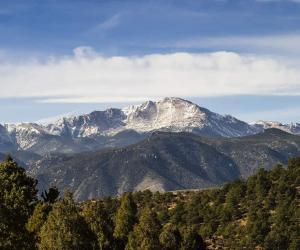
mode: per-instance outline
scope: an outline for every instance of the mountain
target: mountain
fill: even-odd
[[[270,128],[275,128],[280,129],[289,133],[296,134],[300,134],[300,123],[293,123],[285,124],[277,122],[271,121],[264,121],[260,120],[252,124],[254,126],[258,129],[262,131],[262,130]]]
[[[178,98],[166,98],[156,102],[148,101],[142,104],[122,109],[108,109],[104,111],[95,111],[89,114],[61,118],[56,122],[48,124],[25,123],[15,124],[6,124],[0,127],[0,152],[8,152],[12,150],[24,150],[42,155],[52,152],[70,153],[74,153],[100,149],[106,147],[122,147],[140,141],[155,131],[176,132],[191,132],[195,134],[211,137],[235,137],[249,135],[257,133],[262,129],[250,125],[233,117],[228,115],[224,116],[217,114],[186,100]]]
[[[120,128],[124,127],[124,121],[126,117],[123,111],[119,109],[108,109],[104,111],[95,111],[89,114],[77,116],[73,116],[68,118],[61,118],[56,122],[52,124],[47,124],[46,128],[50,134],[63,136],[76,138],[81,137],[92,137],[102,135],[106,135],[109,131]]]
[[[30,167],[28,171],[39,180],[40,190],[46,189],[51,185],[56,185],[61,189],[70,188],[78,200],[111,195],[117,195],[127,191],[134,191],[148,189],[154,191],[205,188],[219,185],[238,178],[245,178],[252,174],[260,167],[270,168],[279,163],[283,164],[287,163],[288,158],[300,155],[300,136],[290,134],[278,129],[270,129],[262,133],[250,136],[234,138],[213,138],[203,137],[190,133],[155,132],[151,136],[136,144],[123,148],[73,154],[49,154],[43,157]]]
[[[0,152],[5,151],[10,151],[14,149],[15,147],[12,141],[11,137],[5,127],[0,124]]]
[[[141,105],[128,108],[124,110],[127,116],[126,123],[126,127],[133,129],[139,132],[147,132],[159,130],[161,131],[176,132],[193,132],[197,134],[219,137],[221,136],[228,137],[242,136],[255,133],[257,131],[246,123],[239,120],[231,116],[222,116],[183,99],[177,98],[166,98],[157,102],[149,101]]]
[[[64,118],[53,124],[47,126],[50,133],[58,135],[67,135],[73,137],[93,137],[101,135],[111,135],[126,130],[133,130],[139,133],[147,133],[155,131],[182,132],[193,132],[199,134],[218,137],[222,136],[227,137],[231,137],[248,135],[256,133],[256,129],[246,123],[239,120],[231,116],[221,116],[184,99],[178,98],[166,98],[156,102],[148,101],[140,105],[132,106],[122,109],[110,109],[103,111],[98,111],[85,115],[68,118]]]

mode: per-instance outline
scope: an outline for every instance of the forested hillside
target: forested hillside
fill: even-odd
[[[32,164],[27,169],[30,174],[39,180],[39,189],[47,189],[52,186],[57,186],[61,191],[68,187],[73,192],[75,200],[82,200],[120,195],[126,192],[142,191],[148,189],[152,191],[169,191],[183,189],[196,189],[219,186],[225,183],[250,176],[261,167],[268,169],[279,163],[286,165],[289,158],[300,156],[300,136],[290,134],[278,129],[269,129],[257,135],[235,138],[210,138],[198,136],[191,133],[170,133],[158,132],[154,133],[148,138],[136,144],[125,147],[77,154],[49,154]]]
[[[159,193],[143,192],[127,193],[120,197],[113,197],[76,203],[73,199],[71,193],[67,191],[60,197],[56,188],[52,188],[44,192],[40,200],[38,200],[35,180],[27,176],[24,170],[15,163],[9,156],[0,166],[0,249],[125,249],[129,250],[184,249],[188,250],[199,249],[238,249],[295,250],[300,249],[300,158],[295,158],[290,160],[287,167],[277,166],[269,171],[259,169],[256,174],[244,181],[239,180],[225,185],[219,189],[194,191]]]

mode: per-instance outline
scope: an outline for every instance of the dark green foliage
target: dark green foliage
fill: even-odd
[[[8,162],[13,162],[14,161],[11,155],[9,154],[5,156],[5,160],[3,161]]]
[[[8,155],[7,160],[0,164],[0,249],[21,249],[30,247],[30,236],[25,226],[28,219],[31,215],[34,208],[34,205],[37,200],[36,194],[37,194],[36,186],[37,182],[33,179],[27,176],[24,169],[20,168],[16,162]]]
[[[156,250],[231,249],[300,250],[300,158],[290,160],[286,169],[279,164],[270,171],[259,169],[256,174],[244,181],[239,180],[226,184],[222,188],[198,191],[186,191],[170,193],[153,193],[149,191],[130,193],[125,193],[121,198],[109,198],[76,203],[68,192],[62,200],[57,200],[56,192],[51,191],[45,192],[43,201],[37,202],[36,198],[35,181],[26,175],[24,170],[18,167],[12,159],[8,158],[0,167],[0,249],[69,249]]]
[[[182,229],[182,239],[180,247],[180,250],[204,250],[206,249],[206,245],[202,238],[196,230],[192,227],[186,227]]]
[[[125,246],[127,242],[127,238],[130,232],[131,232],[136,221],[136,205],[130,193],[125,193],[121,199],[121,203],[119,208],[117,211],[115,219],[114,237],[117,239],[121,247]]]
[[[151,210],[150,208],[146,207],[141,212],[141,213],[138,224],[135,225],[133,231],[130,233],[127,245],[126,246],[126,250],[157,250],[161,248],[159,240],[159,234],[161,227],[161,226],[157,218],[157,217],[156,213]]]
[[[161,233],[159,237],[159,240],[161,245],[164,250],[175,250],[179,249],[181,241],[181,237],[180,233],[178,229],[175,225],[168,223],[163,227],[163,228]]]
[[[50,187],[48,191],[45,190],[41,195],[42,198],[44,202],[53,203],[58,199],[60,193],[57,187]]]
[[[28,232],[30,232],[33,237],[32,237],[34,240],[34,245],[37,246],[37,245],[40,241],[40,231],[43,225],[47,219],[48,215],[51,210],[51,206],[48,203],[40,202],[36,204],[34,211],[32,215],[29,219],[26,225]]]
[[[105,250],[112,249],[114,245],[113,232],[113,222],[111,217],[109,211],[104,202],[92,200],[82,205],[81,209],[81,215],[83,216],[91,231],[95,236],[97,240],[96,244],[93,247],[93,249]]]
[[[55,203],[46,221],[42,227],[40,233],[40,243],[38,246],[39,249],[46,250],[74,250],[93,249],[92,247],[96,245],[95,242],[96,240],[93,235],[83,217],[79,214],[79,210],[72,197],[70,194],[66,194],[62,200]]]

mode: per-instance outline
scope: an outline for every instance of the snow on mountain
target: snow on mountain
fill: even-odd
[[[300,134],[300,123],[293,123],[285,124],[273,121],[265,121],[261,120],[251,124],[256,127],[262,131],[265,129],[271,128],[275,128],[280,129],[289,133],[296,134]]]
[[[32,146],[40,139],[41,135],[45,135],[49,132],[43,127],[37,124],[33,123],[20,123],[18,124],[4,124],[4,126],[9,134],[12,141],[20,148],[24,150],[28,149]]]
[[[77,137],[92,137],[102,135],[112,135],[125,130],[134,130],[140,133],[145,133],[159,130],[173,132],[192,132],[214,136],[219,136],[230,137],[247,135],[256,133],[257,129],[231,116],[224,116],[214,113],[191,102],[178,98],[165,98],[157,102],[148,101],[140,105],[131,106],[123,109],[110,109],[103,111],[96,111],[89,114],[78,116],[74,116],[70,118],[63,118],[52,124],[46,126],[50,134]]]
[[[123,111],[127,117],[125,122],[128,129],[133,129],[139,132],[147,132],[155,130],[163,129],[167,129],[171,131],[186,131],[192,128],[196,127],[200,128],[204,127],[207,120],[207,110],[202,109],[198,106],[190,102],[177,98],[166,98],[162,100],[157,102],[148,101],[140,105],[127,108],[123,109]]]
[[[135,130],[139,132],[149,132],[159,130],[174,132],[197,132],[199,133],[218,136],[231,137],[247,135],[257,133],[256,129],[248,125],[248,124],[230,116],[222,116],[216,113],[210,111],[184,99],[171,97],[173,98],[164,98],[163,100],[156,102],[149,101],[137,106],[130,107],[123,110],[127,117],[125,122],[126,124],[126,128]]]
[[[283,124],[272,122],[265,122],[261,121],[251,125],[235,118],[229,115],[224,116],[210,111],[184,99],[172,97],[168,97],[156,102],[148,101],[139,105],[132,106],[122,109],[108,109],[104,111],[95,111],[89,114],[74,116],[76,115],[61,118],[54,122],[48,124],[26,123],[0,125],[0,144],[4,144],[10,142],[17,146],[15,148],[25,150],[33,147],[38,148],[41,146],[46,149],[48,140],[52,139],[53,148],[57,147],[58,140],[61,145],[66,144],[66,140],[70,143],[85,143],[84,138],[91,139],[95,138],[104,145],[106,142],[103,137],[110,140],[119,140],[112,137],[123,131],[134,131],[140,134],[146,134],[156,131],[179,132],[192,132],[196,134],[213,137],[236,137],[254,134],[262,131],[267,128],[276,127],[291,133],[300,133],[300,125],[296,123],[294,124]],[[136,139],[128,137],[136,136],[136,134],[129,133],[121,135],[124,141],[124,136],[133,143]]]
[[[46,127],[50,134],[57,135],[73,137],[90,137],[99,135],[103,135],[106,132],[124,126],[123,120],[125,119],[124,113],[119,109],[108,109],[104,111],[95,111],[89,114],[69,117],[70,118],[63,118],[52,124],[47,125]]]

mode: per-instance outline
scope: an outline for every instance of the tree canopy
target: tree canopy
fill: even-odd
[[[134,250],[159,250],[246,249],[257,249],[274,250],[279,249],[296,250],[300,249],[300,158],[291,159],[286,167],[279,165],[268,171],[260,169],[252,176],[245,180],[238,180],[227,184],[222,187],[207,190],[154,193],[149,191],[130,193],[126,193],[120,197],[113,197],[76,202],[69,191],[62,198],[58,199],[58,189],[50,189],[42,195],[41,200],[37,199],[36,181],[27,175],[24,169],[20,168],[9,156],[0,166],[0,249],[49,249],[65,250],[72,249],[117,250],[121,249]]]
[[[27,175],[24,169],[18,166],[18,165],[9,155],[5,161],[0,164],[0,249],[19,249],[28,248],[30,244],[30,240],[28,232],[26,229],[26,224],[33,211],[37,197],[37,188],[36,190],[37,181]]]

